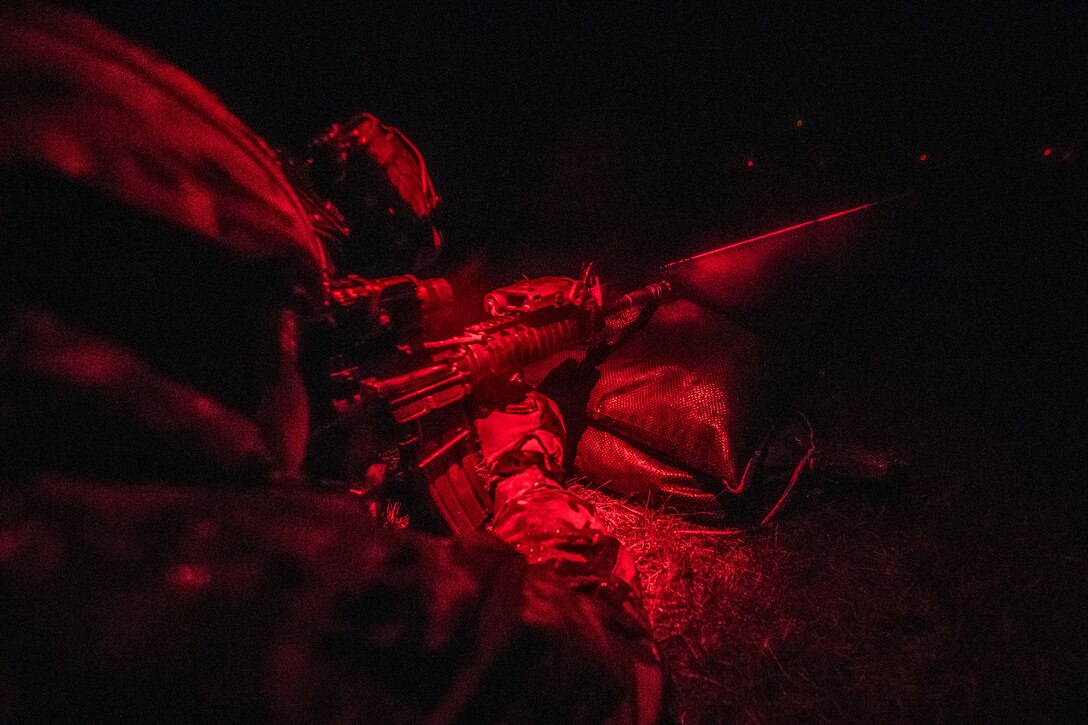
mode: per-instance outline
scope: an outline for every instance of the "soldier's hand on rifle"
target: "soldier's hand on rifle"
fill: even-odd
[[[563,463],[566,432],[562,417],[555,403],[539,392],[531,391],[526,393],[516,402],[498,406],[476,421],[475,425],[486,469],[491,477],[500,478],[514,475],[534,466],[558,482],[563,479]]]

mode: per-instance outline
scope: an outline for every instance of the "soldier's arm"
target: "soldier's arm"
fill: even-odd
[[[637,570],[628,552],[608,529],[589,503],[562,487],[562,464],[566,431],[556,403],[534,391],[518,404],[496,410],[476,423],[486,466],[493,479],[495,509],[491,532],[520,552],[528,564],[523,615],[529,624],[554,629],[565,628],[584,638],[587,655],[609,664],[619,678],[622,698],[615,722],[653,722],[659,715],[662,698],[662,675],[643,605]],[[556,590],[563,590],[569,596],[559,596]]]

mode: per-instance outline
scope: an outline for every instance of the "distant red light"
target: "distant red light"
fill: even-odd
[[[746,162],[746,166],[750,168],[754,166],[754,162],[753,160],[749,160]]]
[[[1043,150],[1043,156],[1046,157],[1052,156],[1051,155],[1053,151],[1052,148],[1048,147]]]
[[[928,158],[927,154],[922,154],[918,155],[918,160],[921,162],[925,162]]]
[[[176,590],[187,591],[193,591],[205,588],[212,582],[212,572],[207,566],[196,563],[189,563],[177,566],[168,573],[168,579]]]

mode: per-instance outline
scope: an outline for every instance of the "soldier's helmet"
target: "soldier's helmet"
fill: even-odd
[[[300,283],[310,295],[320,295],[324,256],[299,200],[268,147],[211,93],[187,75],[85,16],[34,3],[17,10],[0,10],[0,167],[39,166],[98,190],[148,214],[189,229],[245,259],[285,259],[294,266]]]
[[[0,430],[0,443],[14,450],[40,449],[42,436],[83,438],[64,453],[40,450],[23,456],[85,471],[86,459],[168,461],[153,445],[140,457],[130,439],[158,437],[165,447],[184,440],[239,468],[277,448],[257,432],[271,390],[283,377],[283,311],[300,299],[319,305],[324,295],[325,256],[302,204],[267,145],[212,94],[186,74],[83,15],[35,2],[0,8]],[[141,431],[121,440],[125,428]]]

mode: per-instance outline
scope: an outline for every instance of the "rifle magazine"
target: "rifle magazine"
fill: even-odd
[[[459,534],[480,530],[489,521],[493,507],[493,502],[486,479],[480,473],[479,456],[472,443],[469,429],[465,428],[456,433],[445,443],[418,463],[418,469],[425,482],[433,504],[452,533]]]

